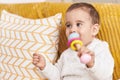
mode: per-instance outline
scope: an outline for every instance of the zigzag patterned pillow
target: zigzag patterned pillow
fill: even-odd
[[[34,52],[37,52],[45,54],[47,58],[51,61],[52,61],[54,57],[57,52],[57,42],[59,33],[58,30],[58,25],[60,25],[62,15],[63,14],[59,13],[53,16],[46,18],[33,20],[31,19],[27,19],[17,15],[4,11],[3,10],[1,14],[0,27],[0,65],[1,71],[0,75],[1,77],[0,79],[3,80],[43,80],[44,78],[41,73],[39,73],[35,66],[32,63],[32,56]]]

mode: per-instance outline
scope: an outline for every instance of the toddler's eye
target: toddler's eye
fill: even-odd
[[[81,23],[78,23],[76,24],[78,28],[79,27],[81,26]]]
[[[66,27],[71,27],[71,25],[70,24],[66,24]]]

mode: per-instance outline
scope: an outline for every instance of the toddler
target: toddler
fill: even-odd
[[[108,46],[107,42],[97,39],[96,36],[97,35],[99,31],[99,27],[100,21],[98,12],[96,10],[91,4],[87,3],[74,3],[67,9],[65,19],[66,30],[66,34],[67,38],[71,33],[78,33],[80,36],[80,38],[83,43],[83,45],[79,50],[75,51],[70,48],[66,49],[61,55],[60,57],[54,65],[45,59],[43,55],[36,53],[33,54],[33,64],[40,69],[40,71],[44,74],[47,79],[52,80],[112,80],[112,76],[114,67],[114,61]],[[80,56],[84,54],[89,54],[91,57],[90,61],[88,63],[84,64],[80,62]]]

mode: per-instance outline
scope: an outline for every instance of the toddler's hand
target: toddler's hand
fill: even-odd
[[[95,52],[93,52],[87,48],[83,46],[78,50],[78,56],[81,57],[82,55],[87,54],[91,56],[91,57],[90,61],[85,65],[89,68],[93,67],[94,63],[94,57],[95,59],[94,53]]]
[[[43,70],[46,64],[45,62],[45,58],[40,54],[34,53],[33,56],[33,64],[37,67],[41,69],[39,70]]]

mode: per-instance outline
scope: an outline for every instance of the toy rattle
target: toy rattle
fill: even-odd
[[[80,39],[79,34],[74,32],[75,33],[71,33],[68,38],[68,45],[71,49],[76,51],[80,49],[83,44],[81,40]],[[83,54],[80,58],[81,63],[87,64],[91,59],[91,56],[88,54]]]

